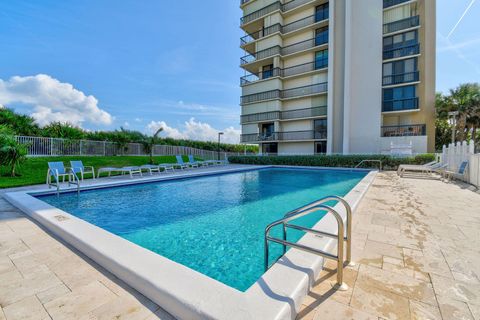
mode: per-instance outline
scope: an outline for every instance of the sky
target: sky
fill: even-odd
[[[238,25],[241,14],[237,0],[177,1],[155,0],[81,0],[0,0],[0,103],[23,113],[32,115],[41,126],[53,121],[67,121],[89,130],[108,130],[122,127],[149,133],[162,126],[164,136],[205,140],[215,140],[219,129],[225,133],[223,139],[227,142],[238,142],[240,130],[239,119],[240,76],[239,59],[242,53],[239,47],[239,38],[243,35]],[[480,0],[437,0],[437,91],[445,91],[463,82],[480,82]]]

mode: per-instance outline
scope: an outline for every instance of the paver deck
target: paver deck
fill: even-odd
[[[438,180],[418,179],[400,179],[393,173],[380,173],[354,214],[353,257],[358,265],[345,269],[345,279],[350,288],[344,292],[334,291],[335,264],[328,262],[298,315],[299,319],[480,319],[480,195],[470,190],[463,184],[447,184]],[[173,319],[166,312],[91,260],[54,237],[0,197],[0,319]]]

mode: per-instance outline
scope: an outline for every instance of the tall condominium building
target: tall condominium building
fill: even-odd
[[[240,62],[246,74],[240,79],[242,89],[241,104],[242,143],[259,144],[262,153],[297,154],[338,153],[379,153],[390,149],[392,145],[411,145],[415,154],[434,150],[435,51],[436,5],[434,0],[241,0],[242,17],[240,23],[245,33],[240,44],[245,53]]]

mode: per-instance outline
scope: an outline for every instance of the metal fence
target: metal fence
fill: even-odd
[[[28,148],[28,156],[32,157],[65,156],[113,156],[117,155],[134,156],[143,156],[147,155],[141,143],[128,143],[122,146],[115,142],[83,140],[75,140],[56,138],[41,137],[21,136],[15,136],[16,140],[21,143],[26,144]],[[182,146],[160,145],[154,145],[153,152],[154,155],[193,155],[206,160],[216,159],[220,156],[222,160],[228,155],[235,155],[238,153],[229,153],[223,152],[219,153],[215,151],[206,150]]]

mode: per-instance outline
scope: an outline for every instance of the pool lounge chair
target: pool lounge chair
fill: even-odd
[[[84,180],[84,176],[87,174],[91,174],[93,179],[95,179],[95,171],[93,166],[84,166],[82,161],[80,160],[78,161],[70,161],[70,164],[72,172],[78,176],[79,174],[82,181]]]
[[[422,165],[400,165],[398,168],[397,173],[401,178],[407,171],[414,172],[419,172],[427,174],[430,174],[435,171],[435,172],[442,169],[446,167],[448,165],[438,162],[432,162]]]
[[[130,175],[130,178],[133,178],[133,174],[138,174],[142,177],[142,171],[140,167],[136,166],[129,166],[125,167],[120,167],[122,168],[114,167],[106,167],[98,169],[97,176],[97,178],[99,178],[101,173],[106,172],[108,172],[108,177],[110,177],[112,172],[116,172],[121,174],[123,175],[127,173]]]
[[[160,167],[161,166],[148,164],[146,165],[139,166],[142,171],[146,171],[151,175],[153,175],[153,172],[157,172],[159,173],[161,172]]]
[[[54,186],[59,190],[60,186],[60,180],[65,183],[65,178],[68,177],[68,185],[75,184],[79,185],[79,181],[77,176],[73,172],[70,168],[65,168],[63,162],[48,162],[48,168],[46,182],[49,187]],[[51,181],[53,176],[53,182]]]
[[[181,155],[177,155],[176,157],[177,163],[173,165],[176,167],[178,167],[183,170],[184,169],[188,169],[190,166],[184,162],[182,157]]]
[[[158,167],[161,169],[163,169],[163,172],[168,173],[168,171],[176,172],[175,171],[175,167],[174,169],[175,164],[169,163],[163,163],[158,165]],[[162,172],[161,170],[160,172]]]
[[[449,180],[456,179],[461,179],[465,178],[466,172],[467,174],[468,161],[463,161],[460,165],[457,171],[457,172],[446,170],[443,171],[443,175],[445,179]]]
[[[190,164],[190,165],[198,167],[206,165],[204,161],[198,161],[194,159],[193,155],[188,155],[189,160],[188,164]]]

